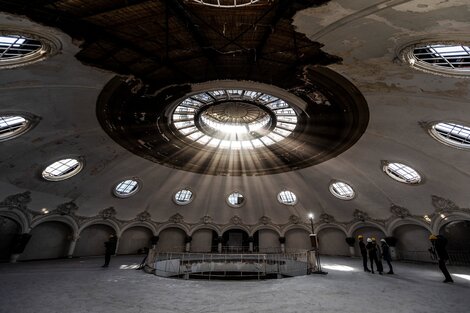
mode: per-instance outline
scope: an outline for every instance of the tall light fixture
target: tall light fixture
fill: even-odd
[[[311,234],[309,235],[311,243],[312,248],[309,252],[312,260],[308,263],[312,265],[313,265],[309,272],[312,274],[321,274],[325,275],[329,273],[322,271],[320,258],[319,247],[317,237],[314,230],[314,224],[313,222],[314,218],[314,214],[309,212],[308,216],[311,226]]]

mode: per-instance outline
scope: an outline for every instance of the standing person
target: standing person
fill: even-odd
[[[381,243],[382,255],[383,259],[387,262],[389,269],[388,273],[386,274],[394,274],[393,269],[391,262],[392,258],[391,259],[390,248],[385,239],[381,239]]]
[[[445,277],[444,283],[454,283],[452,278],[446,267],[446,263],[449,258],[446,248],[447,240],[444,236],[440,235],[430,235],[429,240],[431,241],[432,247],[428,250],[437,257],[440,270],[441,270]]]
[[[109,265],[110,259],[112,254],[113,255],[114,254],[116,249],[117,239],[115,235],[110,235],[109,240],[104,243],[105,249],[105,262],[103,266],[101,267],[108,267]]]
[[[368,238],[367,241],[368,242],[366,246],[368,253],[371,265],[371,271],[374,275],[374,265],[373,267],[374,262],[375,262],[377,269],[377,270],[381,276],[383,273],[383,269],[382,264],[379,260],[380,251],[375,241],[375,238]]]
[[[368,260],[367,255],[367,251],[365,243],[363,241],[363,237],[364,236],[360,235],[358,237],[359,242],[359,246],[363,261],[363,267],[365,272],[372,272],[368,269],[367,264]]]

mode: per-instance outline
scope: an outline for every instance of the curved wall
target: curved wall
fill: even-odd
[[[77,242],[74,254],[74,256],[88,256],[105,255],[105,248],[104,243],[109,240],[109,236],[116,232],[109,226],[102,224],[96,224],[87,227],[80,233],[80,237]]]
[[[119,245],[117,250],[117,254],[137,254],[139,249],[150,248],[150,240],[152,236],[151,230],[145,227],[137,226],[136,227],[132,227],[124,231],[124,232],[119,239]]]
[[[338,229],[334,228],[326,228],[321,230],[318,234],[319,247],[321,255],[333,255],[348,256],[350,255],[349,248],[345,240],[346,236],[344,232]]]
[[[31,234],[32,236],[26,247],[19,260],[49,259],[66,257],[67,255],[70,239],[72,232],[71,228],[66,224],[59,222],[44,222],[32,229]]]

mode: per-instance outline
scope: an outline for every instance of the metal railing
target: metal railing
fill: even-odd
[[[397,250],[397,260],[420,262],[428,262],[433,263],[437,262],[436,257],[432,255],[429,251],[417,251]],[[470,265],[470,251],[454,250],[448,250],[449,260],[449,264],[454,265]]]
[[[224,279],[258,279],[287,277],[303,275],[307,274],[307,250],[297,253],[221,253],[192,253],[170,252],[155,252],[153,260],[149,260],[148,264],[153,264],[153,271],[157,276],[187,278]]]

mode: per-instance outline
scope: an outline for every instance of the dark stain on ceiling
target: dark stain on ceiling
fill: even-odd
[[[294,72],[301,76],[305,65],[325,65],[340,62],[340,58],[323,52],[321,43],[311,41],[303,34],[297,33],[291,21],[296,12],[310,7],[323,5],[330,0],[261,0],[255,4],[237,8],[219,8],[202,5],[188,0],[0,0],[0,10],[16,14],[25,15],[35,21],[50,26],[57,27],[81,42],[81,51],[75,56],[83,63],[124,75],[133,75],[157,89],[172,84],[195,83],[220,79],[249,80],[264,82],[287,88],[293,83],[285,79],[286,74]]]

